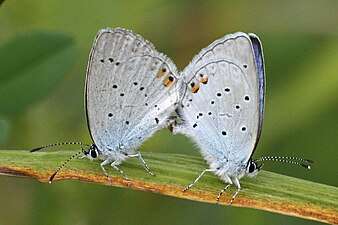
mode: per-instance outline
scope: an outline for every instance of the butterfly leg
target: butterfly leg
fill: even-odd
[[[190,189],[194,184],[198,182],[199,179],[203,176],[205,172],[213,172],[216,170],[214,169],[206,169],[194,180],[195,181],[183,189],[183,193],[184,192]]]
[[[234,180],[235,185],[238,187],[237,191],[236,191],[231,200],[229,205],[231,205],[238,194],[241,188],[238,178],[235,177]]]
[[[109,181],[110,182],[110,186],[112,186],[112,182],[109,176],[104,167],[106,165],[110,163],[110,161],[111,160],[107,159],[105,160],[100,164],[101,168],[103,171],[105,175]]]
[[[128,157],[138,157],[139,159],[142,163],[144,167],[149,174],[153,176],[156,176],[151,170],[144,159],[143,158],[140,151],[139,152],[139,148],[137,151],[138,153],[134,155],[128,155]]]
[[[227,176],[224,177],[226,183],[228,183],[228,185],[226,185],[226,187],[221,190],[217,198],[216,199],[216,203],[217,205],[221,196],[233,183],[231,179]]]
[[[128,187],[132,186],[131,185],[131,183],[129,179],[122,170],[117,167],[116,165],[120,164],[120,161],[119,160],[115,160],[112,164],[111,162],[111,166],[121,174],[125,179],[128,183]]]

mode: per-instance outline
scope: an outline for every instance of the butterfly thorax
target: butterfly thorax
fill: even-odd
[[[222,159],[220,160],[216,160],[211,163],[210,164],[210,169],[211,169],[215,170],[215,174],[219,176],[223,181],[227,181],[227,177],[241,179],[246,173],[247,167],[247,163],[243,161],[238,161]]]

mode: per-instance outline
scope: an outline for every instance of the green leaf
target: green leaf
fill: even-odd
[[[0,143],[2,143],[6,140],[9,135],[10,131],[10,121],[6,118],[0,115]]]
[[[241,179],[242,188],[232,206],[248,207],[315,220],[338,224],[338,188],[286,176],[265,171],[261,171],[256,178],[245,178]],[[129,178],[131,182],[130,188],[158,193],[171,196],[215,204],[215,200],[220,190],[226,186],[213,174],[207,174],[201,178],[199,182],[187,192],[182,192],[183,188],[192,182],[206,166],[200,157],[193,157],[185,155],[160,153],[150,153],[142,152],[143,156],[157,177],[150,176],[144,169],[138,159],[129,159],[119,166]],[[60,151],[48,153],[42,152],[28,153],[28,151],[10,150],[0,150],[0,175],[34,178],[47,183],[50,176],[54,173],[58,166],[65,162],[75,151]],[[99,161],[90,161],[86,159],[74,159],[56,175],[54,181],[64,179],[70,179],[109,185],[109,182],[101,170]],[[127,187],[128,183],[113,168],[105,167],[112,181],[112,186]],[[228,205],[231,198],[236,188],[232,187],[221,196],[219,204]]]
[[[68,70],[75,59],[76,53],[76,48],[73,39],[68,36],[56,33],[40,32],[32,32],[14,38],[9,41],[0,47],[0,59],[1,63],[0,72],[0,99],[1,105],[0,110],[0,114],[9,116],[23,111],[27,106],[33,103],[50,91],[65,74]]]

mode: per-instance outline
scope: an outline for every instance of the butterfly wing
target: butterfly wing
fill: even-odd
[[[264,59],[262,46],[261,42],[258,37],[254,34],[250,33],[251,34],[248,34],[252,43],[253,49],[254,51],[257,70],[258,75],[259,89],[259,124],[257,138],[256,144],[255,149],[257,145],[261,134],[263,118],[265,102],[266,83],[265,76],[265,72]]]
[[[157,131],[166,126],[166,119],[175,108],[178,101],[177,78],[176,66],[164,55],[156,51],[153,45],[140,36],[121,28],[115,29],[104,29],[99,32],[95,39],[90,55],[87,71],[85,99],[86,105],[87,120],[92,139],[99,149],[103,150],[107,148],[114,149],[122,146],[126,152],[135,148]]]
[[[264,101],[264,66],[261,48],[257,37],[253,35],[250,36],[244,33],[235,33],[217,40],[201,51],[183,71],[183,76],[187,86],[179,111],[185,123],[184,133],[194,139],[200,148],[202,153],[209,163],[222,160],[228,161],[229,160],[243,164],[248,161],[252,153],[259,138],[261,129]]]

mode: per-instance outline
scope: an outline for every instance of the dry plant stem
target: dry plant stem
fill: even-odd
[[[269,172],[263,171],[255,178],[245,178],[241,179],[242,190],[231,206],[245,207],[271,211],[277,213],[330,223],[338,225],[338,188]],[[150,153],[142,152],[143,157],[156,175],[155,177],[146,172],[137,158],[129,159],[120,166],[130,179],[132,189],[154,192],[195,201],[209,202],[215,204],[217,195],[224,185],[217,177],[211,174],[207,174],[192,188],[185,192],[181,191],[192,182],[201,171],[207,167],[203,160],[198,157],[174,154],[156,153]],[[59,165],[72,155],[75,151],[42,152],[28,153],[28,151],[10,150],[0,150],[0,174],[6,176],[34,178],[46,183]],[[54,181],[65,179],[78,180],[106,185],[110,184],[100,167],[98,161],[90,161],[86,159],[74,159],[56,175]],[[113,169],[106,166],[113,186],[127,187],[129,183]],[[219,204],[228,205],[233,194],[238,188],[230,187],[221,197]]]

